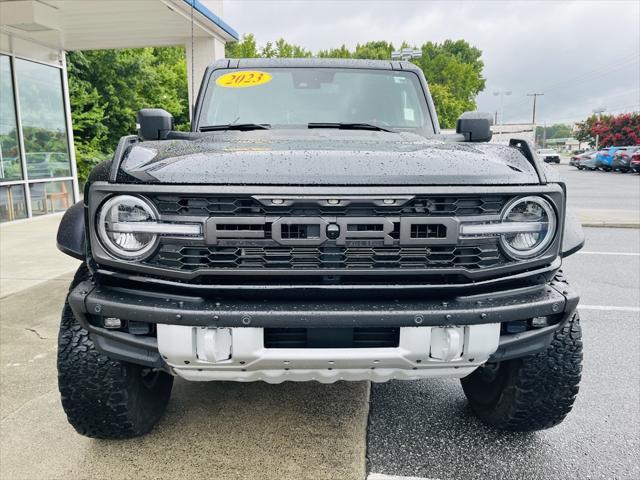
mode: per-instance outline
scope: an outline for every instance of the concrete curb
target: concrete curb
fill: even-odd
[[[618,228],[633,228],[637,229],[640,228],[640,222],[627,223],[621,222],[597,221],[589,221],[587,222],[582,222],[582,227]]]

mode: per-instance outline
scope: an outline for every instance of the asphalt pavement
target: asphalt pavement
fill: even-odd
[[[565,259],[564,270],[572,284],[581,294],[581,323],[583,328],[584,366],[580,390],[573,411],[561,425],[542,432],[523,434],[497,432],[484,426],[470,412],[459,382],[455,380],[427,380],[415,382],[392,382],[372,385],[367,455],[369,471],[381,474],[444,479],[632,479],[640,478],[639,450],[640,446],[640,318],[640,230],[588,228],[584,252]]]
[[[580,219],[583,224],[591,226],[625,226],[638,228],[640,224],[640,174],[628,173],[579,170],[567,164],[568,160],[564,157],[561,164],[549,164],[548,168],[558,171],[560,175],[567,184],[567,193],[568,205]]]

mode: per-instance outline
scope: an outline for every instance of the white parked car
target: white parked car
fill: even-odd
[[[541,149],[537,151],[538,156],[545,162],[550,163],[554,162],[560,164],[560,156],[558,152],[552,149]]]

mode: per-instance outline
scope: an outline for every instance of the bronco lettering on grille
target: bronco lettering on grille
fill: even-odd
[[[341,246],[360,245],[364,243],[372,245],[378,244],[386,246],[456,244],[458,239],[458,220],[449,217],[282,217],[253,216],[249,217],[211,217],[207,220],[205,241],[209,245],[216,245],[222,243],[229,245],[256,245],[257,241],[289,246],[318,246],[323,244]]]

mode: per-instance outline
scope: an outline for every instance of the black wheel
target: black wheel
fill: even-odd
[[[578,313],[576,311],[570,320],[556,333],[549,347],[544,351],[538,354],[497,363],[487,364],[461,380],[463,389],[473,411],[485,424],[500,429],[514,431],[532,431],[546,429],[561,423],[571,410],[576,396],[578,392],[582,366],[582,351],[581,330]]]
[[[128,438],[139,436],[150,431],[164,413],[172,390],[173,377],[167,373],[112,359],[96,350],[87,330],[82,327],[75,318],[68,303],[65,301],[58,339],[58,382],[63,408],[69,421],[78,433],[90,437],[105,439]],[[91,277],[87,269],[83,264],[79,269],[70,288]]]

